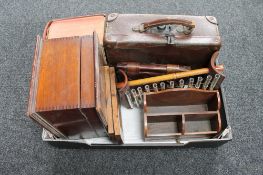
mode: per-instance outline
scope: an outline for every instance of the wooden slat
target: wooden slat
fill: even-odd
[[[110,67],[110,75],[111,91],[112,103],[112,107],[113,119],[114,125],[115,139],[120,142],[122,142],[121,135],[121,130],[119,114],[119,109],[117,96],[115,75],[115,71],[113,67]]]
[[[32,73],[30,85],[30,89],[28,102],[28,106],[27,115],[30,116],[35,110],[35,99],[37,87],[38,81],[37,76],[38,76],[40,60],[40,54],[42,47],[41,49],[42,40],[40,36],[38,34],[37,39],[35,49],[34,57],[32,67]]]
[[[100,50],[98,38],[96,33],[94,32],[93,44],[94,52],[95,73],[96,95],[96,109],[98,112],[102,122],[103,122],[104,126],[107,127],[107,120],[105,112],[106,107],[105,88],[105,84],[104,65],[104,60],[101,54],[100,55]]]
[[[95,63],[93,55],[94,55],[93,46],[93,37],[91,36],[87,36],[82,38],[81,45],[81,108],[88,108],[95,107],[95,74],[94,76],[95,71],[95,67],[94,65]]]
[[[106,105],[106,109],[105,114],[106,114],[108,130],[108,133],[111,139],[112,138],[114,137],[114,128],[113,121],[112,108],[111,91],[111,87],[110,82],[111,84],[110,77],[109,66],[104,66],[105,80],[105,91]]]

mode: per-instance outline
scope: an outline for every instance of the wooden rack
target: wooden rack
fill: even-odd
[[[221,119],[219,110],[221,105],[219,93],[218,91],[211,91],[196,89],[179,89],[170,89],[165,91],[146,93],[144,95],[144,131],[145,139],[165,139],[181,137],[189,137],[212,136],[216,135],[221,129]]]

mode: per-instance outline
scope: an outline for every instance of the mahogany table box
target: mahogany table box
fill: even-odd
[[[107,126],[105,110],[106,98],[102,95],[105,90],[104,76],[101,69],[103,68],[103,61],[99,54],[98,40],[96,35],[91,36],[60,38],[55,39],[43,40],[38,37],[37,46],[33,66],[32,80],[31,84],[28,110],[28,114],[31,118],[39,123],[46,129],[58,137],[65,138],[88,138],[105,136],[105,129]]]

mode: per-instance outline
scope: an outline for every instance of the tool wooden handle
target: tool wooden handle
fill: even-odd
[[[202,69],[197,69],[189,71],[183,72],[175,73],[164,75],[147,78],[141,79],[136,80],[128,81],[128,86],[137,86],[146,84],[155,83],[157,82],[170,80],[175,79],[183,78],[193,76],[205,74],[207,74],[209,73],[209,69],[207,68],[200,68]],[[117,87],[118,85],[120,83],[117,83]]]

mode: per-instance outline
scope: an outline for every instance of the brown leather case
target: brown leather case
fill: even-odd
[[[119,61],[126,62],[133,61],[143,63],[176,64],[191,66],[194,68],[205,67],[209,64],[212,54],[220,49],[221,42],[218,30],[217,20],[211,16],[194,16],[164,15],[142,14],[120,14],[114,13],[107,16],[107,25],[104,38],[104,46],[106,51],[107,59],[110,65],[116,65]]]
[[[110,88],[105,89],[105,82],[104,61],[99,46],[99,41],[95,34],[90,36],[61,38],[57,39],[42,40],[38,36],[34,60],[28,109],[28,115],[56,136],[64,138],[66,137],[79,139],[80,138],[91,138],[105,136],[105,127],[107,127],[107,111],[105,93],[110,93]]]

